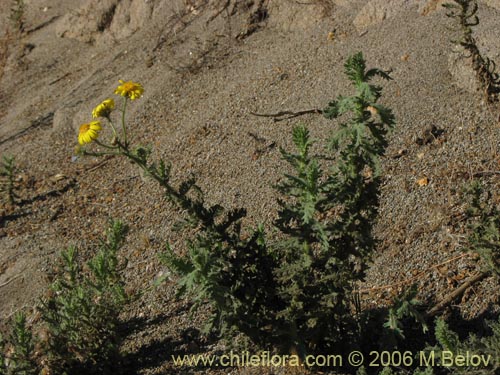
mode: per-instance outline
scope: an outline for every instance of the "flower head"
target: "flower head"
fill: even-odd
[[[110,113],[111,113],[115,106],[114,100],[112,99],[107,99],[102,102],[102,103],[95,107],[93,111],[92,112],[92,116],[93,118],[104,117],[108,117]]]
[[[124,82],[123,80],[119,80],[120,84],[115,91],[115,94],[117,94],[128,98],[132,100],[134,100],[142,96],[142,95],[144,91],[143,87],[138,83],[137,83],[130,81]]]
[[[80,126],[79,131],[78,140],[80,145],[83,145],[87,143],[91,143],[93,141],[98,138],[98,134],[101,129],[100,121],[91,121],[93,122],[83,124]]]

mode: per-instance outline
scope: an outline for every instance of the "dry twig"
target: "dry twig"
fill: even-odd
[[[480,281],[486,277],[489,276],[490,272],[482,272],[474,275],[468,278],[465,282],[427,312],[427,317],[432,317],[436,315],[444,308],[451,303],[460,296],[470,287],[474,284]]]
[[[269,117],[273,118],[273,121],[277,122],[293,118],[307,114],[322,114],[322,110],[320,109],[311,109],[309,110],[305,110],[296,112],[290,111],[281,111],[277,113],[271,114],[261,114],[253,112],[250,112],[252,115],[260,117]]]

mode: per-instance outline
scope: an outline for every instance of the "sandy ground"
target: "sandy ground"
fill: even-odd
[[[134,142],[153,145],[154,155],[173,162],[174,182],[195,174],[209,201],[231,208],[247,207],[249,224],[270,223],[276,216],[276,192],[271,186],[279,181],[285,167],[278,148],[291,148],[291,127],[300,122],[307,124],[315,139],[324,139],[338,124],[315,114],[280,122],[250,114],[321,108],[338,95],[352,92],[342,69],[347,56],[362,50],[369,66],[391,71],[392,81],[384,83],[383,103],[395,110],[397,122],[383,166],[385,171],[377,235],[381,242],[365,283],[361,285],[363,306],[380,307],[413,281],[419,285],[419,298],[429,307],[441,300],[477,270],[477,264],[463,253],[467,235],[460,218],[465,210],[462,189],[476,174],[495,192],[494,198],[498,203],[499,137],[499,106],[486,104],[483,94],[474,89],[474,76],[455,55],[450,40],[456,37],[442,9],[422,12],[426,2],[430,7],[435,1],[409,1],[379,22],[360,27],[358,16],[368,1],[313,1],[309,4],[291,1],[200,1],[122,0],[111,15],[106,12],[114,1],[26,0],[21,33],[8,18],[10,3],[1,2],[0,155],[16,155],[23,203],[20,207],[2,206],[0,222],[0,322],[5,323],[18,309],[32,310],[53,276],[53,266],[60,251],[70,244],[77,245],[86,259],[91,256],[109,218],[122,218],[132,229],[122,255],[130,260],[126,273],[129,290],[147,290],[157,276],[165,272],[157,257],[168,241],[177,252],[183,250],[183,240],[170,229],[177,215],[153,182],[142,178],[137,168],[122,159],[73,158],[78,125],[89,120],[92,108],[112,94],[120,79],[141,82],[145,89],[144,97],[131,103],[127,114]],[[125,330],[130,333],[124,348],[130,373],[155,374],[172,372],[169,354],[193,351],[183,332],[197,324],[189,316],[185,302],[174,300],[175,286],[173,282],[147,292],[123,314]],[[498,285],[491,277],[471,287],[453,307],[466,319],[476,317],[498,305]],[[479,47],[491,58],[500,62],[499,9],[481,2],[479,26],[475,29]],[[417,143],[433,125],[439,130],[438,135]],[[195,349],[202,352],[215,349],[201,346]],[[417,184],[424,177],[429,184]]]

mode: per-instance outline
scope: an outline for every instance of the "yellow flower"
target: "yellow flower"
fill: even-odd
[[[98,138],[98,134],[101,129],[100,121],[92,121],[92,122],[80,125],[78,139],[80,145],[83,145],[87,143],[91,143],[94,140]]]
[[[118,81],[122,84],[115,89],[115,94],[117,94],[128,98],[132,100],[134,100],[142,96],[142,95],[144,91],[143,87],[138,83],[137,83],[130,81],[124,82],[122,79]]]
[[[107,99],[102,102],[102,103],[95,107],[93,111],[92,112],[92,116],[93,118],[104,117],[108,117],[110,113],[111,113],[115,106],[114,100],[112,99]]]

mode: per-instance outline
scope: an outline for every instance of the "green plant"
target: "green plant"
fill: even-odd
[[[434,371],[432,367],[425,367],[427,368],[423,368],[414,370],[412,374],[415,375],[434,375]]]
[[[15,159],[11,156],[3,156],[2,163],[0,167],[0,193],[2,193],[4,200],[11,205],[15,204],[19,197],[16,192],[19,188],[18,183],[16,180],[16,174],[17,168],[15,164]]]
[[[41,330],[47,333],[46,338],[37,344],[36,351],[31,327],[26,326],[26,316],[22,313],[16,313],[12,327],[12,332],[5,343],[0,336],[0,375],[67,374],[110,373],[112,368],[111,361],[117,357],[120,340],[120,336],[117,331],[118,316],[124,305],[129,299],[125,292],[117,252],[122,245],[127,231],[126,225],[119,221],[112,221],[105,240],[101,241],[100,250],[88,263],[89,272],[83,272],[77,261],[77,250],[72,246],[61,255],[64,270],[60,273],[51,287],[51,293],[39,308],[41,315]],[[43,358],[39,361],[35,361],[35,356]]]
[[[0,375],[33,375],[38,374],[38,366],[34,359],[35,353],[35,346],[31,330],[26,324],[26,316],[22,313],[18,313],[14,316],[14,320],[8,342],[8,346],[0,337]],[[4,351],[7,346],[8,348],[8,355],[5,355]]]
[[[246,214],[244,208],[228,211],[219,205],[209,206],[205,203],[203,194],[193,178],[184,182],[177,188],[170,184],[170,168],[162,161],[157,165],[148,161],[149,153],[144,147],[137,147],[132,153],[123,148],[122,152],[144,170],[146,174],[157,180],[164,189],[166,197],[186,214],[185,218],[176,225],[178,230],[188,227],[197,228],[198,232],[195,237],[187,242],[188,255],[180,258],[167,245],[167,251],[161,258],[166,265],[180,277],[178,295],[186,294],[192,297],[193,301],[192,311],[207,303],[212,307],[212,315],[204,329],[206,333],[214,331],[228,339],[237,333],[244,333],[255,342],[265,342],[267,336],[262,331],[271,324],[272,318],[268,311],[274,303],[272,271],[276,261],[269,253],[266,245],[264,229],[260,227],[253,230],[242,230],[240,221]]]
[[[0,375],[6,375],[7,373],[6,360],[5,353],[6,347],[6,343],[4,340],[2,335],[0,333]]]
[[[498,321],[487,323],[490,332],[488,336],[479,337],[474,333],[470,333],[464,338],[450,328],[443,318],[436,319],[434,331],[437,345],[425,348],[424,355],[432,365],[424,369],[416,369],[412,374],[423,373],[439,373],[438,368],[446,368],[446,373],[459,374],[500,374],[500,316]],[[494,275],[499,276],[500,266],[500,213],[492,200],[491,191],[485,189],[479,181],[475,181],[464,191],[469,201],[466,216],[469,222],[470,235],[468,239],[469,243],[466,250],[479,255],[479,263],[482,271],[473,279],[480,280],[485,276]],[[469,361],[465,364],[455,365],[453,359],[462,356],[476,356],[476,362]]]
[[[340,343],[345,351],[356,338],[356,322],[352,312],[354,284],[362,279],[375,244],[372,231],[377,212],[381,170],[379,160],[384,153],[387,143],[386,136],[388,131],[394,124],[394,117],[391,111],[377,102],[381,95],[381,87],[369,83],[374,76],[390,79],[387,73],[377,69],[366,70],[363,54],[359,53],[348,59],[345,65],[346,74],[356,89],[355,95],[348,97],[342,96],[330,103],[323,113],[326,118],[333,119],[349,113],[349,120],[340,125],[340,130],[332,134],[326,152],[334,154],[335,163],[326,171],[319,166],[328,162],[330,158],[310,155],[311,141],[308,130],[303,125],[293,129],[293,138],[298,154],[282,151],[284,157],[295,170],[295,175],[286,175],[286,180],[277,187],[284,197],[279,201],[281,208],[275,226],[287,237],[276,244],[276,253],[280,261],[280,267],[276,269],[280,297],[286,306],[277,314],[287,325],[288,341],[292,343],[300,354],[319,349],[340,350]]]
[[[492,201],[490,191],[485,191],[479,182],[474,182],[468,191],[470,199],[469,207],[467,213],[469,217],[471,232],[468,249],[470,251],[479,254],[483,272],[487,272],[500,277],[500,212]]]
[[[500,92],[500,76],[495,71],[496,66],[494,62],[481,54],[474,38],[472,27],[479,24],[479,19],[476,14],[478,9],[477,0],[452,0],[455,2],[443,4],[449,11],[446,16],[456,19],[462,34],[461,39],[455,42],[468,52],[472,60],[472,65],[477,75],[477,77],[489,101],[491,102],[498,99],[498,95]]]
[[[180,276],[179,283],[179,295],[186,293],[194,300],[193,310],[207,302],[212,308],[212,315],[205,327],[205,332],[215,331],[227,340],[239,333],[243,333],[254,342],[264,345],[269,343],[269,334],[264,331],[273,323],[272,306],[274,289],[273,285],[272,272],[275,261],[267,252],[263,231],[261,226],[245,240],[236,237],[238,233],[229,241],[221,241],[214,234],[207,231],[197,236],[195,240],[188,241],[189,253],[184,257],[175,256],[171,251],[163,256],[163,260],[170,268]]]
[[[6,343],[1,334],[0,337],[0,375],[6,375],[7,373],[7,360],[5,354],[7,344]]]
[[[73,247],[62,253],[63,272],[51,286],[51,294],[40,308],[42,319],[47,326],[48,335],[46,352],[49,367],[58,373],[68,373],[87,372],[106,373],[106,366],[117,356],[120,337],[117,331],[118,317],[128,298],[125,292],[121,272],[122,268],[117,253],[123,243],[127,230],[126,226],[120,221],[113,221],[107,232],[107,239],[101,242],[99,251],[88,263],[88,272],[84,274],[77,260],[77,250]]]
[[[446,323],[443,319],[437,318],[435,325],[435,335],[438,342],[444,350],[452,351],[453,352],[457,352],[459,344],[460,344],[460,340],[458,336],[455,332],[451,331]]]
[[[427,333],[428,328],[423,316],[417,309],[418,301],[416,298],[417,292],[417,288],[415,284],[412,287],[404,291],[402,295],[398,296],[390,307],[388,313],[387,320],[383,327],[387,327],[395,337],[401,339],[405,339],[402,320],[407,317],[411,317],[422,327],[423,333]]]
[[[439,346],[435,348],[436,352],[435,357],[437,366],[444,365],[450,368],[452,374],[498,374],[500,371],[500,316],[497,321],[489,322],[490,335],[480,338],[471,332],[466,339],[460,339],[457,333],[450,329],[447,323],[442,319],[437,319],[435,326],[435,335]],[[448,358],[453,357],[460,355],[468,355],[467,353],[481,357],[481,361],[474,365],[468,364],[460,366],[447,366],[449,362]],[[452,355],[448,354],[443,358],[443,351]]]
[[[12,3],[10,14],[10,19],[18,30],[22,30],[23,29],[24,17],[24,13],[25,7],[24,0],[13,0]]]
[[[95,142],[102,151],[79,150],[86,155],[120,155],[128,158],[162,186],[167,198],[184,213],[178,229],[190,226],[197,233],[187,244],[187,255],[177,255],[168,247],[162,259],[178,276],[179,294],[187,294],[194,301],[193,310],[207,303],[212,311],[206,330],[216,332],[228,339],[241,332],[261,347],[278,346],[284,351],[295,351],[302,356],[311,351],[332,348],[353,338],[352,328],[357,324],[351,310],[354,284],[362,279],[375,243],[372,230],[377,212],[381,176],[380,159],[387,145],[386,133],[395,124],[392,111],[377,102],[381,95],[381,87],[369,83],[374,76],[390,79],[387,73],[377,69],[366,70],[363,54],[359,53],[346,60],[345,69],[357,92],[351,97],[341,97],[330,103],[322,113],[331,120],[349,112],[350,117],[331,138],[326,150],[333,158],[310,155],[312,141],[306,128],[302,126],[293,129],[293,139],[298,151],[297,155],[282,150],[283,157],[295,170],[295,175],[288,175],[278,188],[284,198],[278,201],[281,207],[275,226],[276,238],[269,239],[261,225],[254,230],[242,228],[241,220],[246,214],[244,209],[228,211],[219,205],[207,205],[202,192],[193,177],[176,187],[171,184],[171,166],[162,160],[155,162],[150,161],[151,149],[141,146],[133,147],[128,143],[125,110],[128,100],[136,100],[144,91],[140,84],[122,81],[116,92],[124,97],[120,132],[111,119],[115,101],[107,99],[94,109],[93,117],[104,117],[108,122],[113,136],[108,144],[98,140],[101,124],[98,120],[81,126],[79,138],[80,145]]]
[[[276,261],[268,251],[263,228],[245,229],[241,227],[241,220],[246,214],[245,209],[225,210],[221,205],[208,205],[201,190],[196,184],[196,180],[191,178],[175,187],[171,182],[171,166],[162,160],[158,162],[150,161],[151,149],[140,145],[134,146],[129,144],[125,119],[125,109],[129,100],[134,100],[142,95],[143,89],[139,83],[120,81],[121,85],[114,91],[124,97],[122,112],[120,117],[121,127],[116,127],[111,117],[115,102],[111,99],[106,100],[96,107],[93,112],[94,117],[104,117],[109,124],[113,139],[108,143],[97,140],[101,125],[97,120],[80,127],[79,141],[81,145],[94,142],[104,150],[97,152],[81,148],[80,152],[85,155],[120,155],[126,157],[141,168],[146,175],[154,179],[163,188],[166,198],[182,212],[182,218],[175,227],[180,230],[190,227],[197,230],[196,236],[187,242],[188,254],[182,257],[177,255],[168,247],[162,259],[169,268],[179,276],[179,295],[186,293],[194,300],[193,311],[202,305],[207,304],[211,306],[212,315],[205,328],[206,332],[216,332],[230,339],[236,332],[243,333],[254,341],[265,340],[269,337],[263,331],[268,330],[273,316],[267,312],[274,304],[272,271]]]

